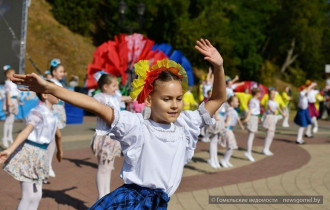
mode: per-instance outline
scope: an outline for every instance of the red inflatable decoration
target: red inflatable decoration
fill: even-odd
[[[140,60],[151,60],[151,65],[155,64],[157,60],[163,59],[168,57],[162,52],[157,50],[153,51],[151,49],[155,42],[151,40],[140,34],[135,34],[130,35],[124,34],[120,34],[118,38],[116,35],[114,41],[111,40],[104,43],[97,48],[93,55],[93,60],[92,64],[88,64],[86,85],[88,89],[97,88],[97,83],[94,78],[94,74],[99,71],[103,71],[122,78],[121,79],[122,84],[125,84],[128,76],[128,71],[132,71],[133,65]]]
[[[251,93],[251,90],[254,88],[258,87],[261,91],[261,95],[260,100],[267,92],[268,94],[268,90],[266,86],[258,83],[254,81],[244,81],[243,80],[244,84],[239,86],[234,89],[234,92],[244,92],[246,88],[247,89],[249,90],[249,93]]]

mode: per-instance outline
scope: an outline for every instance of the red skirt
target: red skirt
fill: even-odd
[[[317,109],[316,108],[314,103],[308,103],[308,111],[311,118],[316,117],[320,116],[319,115],[319,113]]]

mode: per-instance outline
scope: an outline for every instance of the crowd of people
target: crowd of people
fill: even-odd
[[[234,128],[238,123],[242,130],[248,130],[248,135],[245,156],[250,161],[255,162],[252,151],[254,138],[260,121],[266,132],[263,154],[267,156],[275,155],[270,150],[275,133],[277,122],[282,115],[284,128],[289,126],[290,105],[292,101],[291,89],[287,86],[281,94],[274,87],[269,87],[267,93],[262,95],[260,88],[256,87],[245,88],[244,92],[235,92],[236,88],[245,84],[239,81],[238,75],[233,79],[225,77],[222,57],[207,39],[197,40],[195,47],[211,65],[208,73],[199,88],[198,103],[187,83],[187,76],[183,68],[173,61],[165,59],[150,67],[149,61],[140,61],[134,66],[137,77],[133,82],[130,96],[124,96],[120,93],[118,80],[115,76],[102,72],[95,76],[99,91],[93,95],[94,100],[86,95],[63,88],[64,67],[59,59],[53,59],[50,64],[50,70],[45,72],[44,79],[36,74],[22,75],[14,75],[15,71],[9,66],[4,67],[6,77],[5,86],[5,96],[3,109],[6,114],[2,144],[6,149],[0,153],[0,163],[4,163],[4,170],[21,183],[22,197],[17,209],[37,209],[41,198],[42,184],[49,182],[48,177],[56,177],[55,172],[52,168],[52,160],[57,146],[56,158],[60,162],[63,156],[61,145],[61,131],[66,125],[66,118],[64,106],[65,101],[82,108],[97,115],[95,133],[91,141],[91,149],[97,159],[96,186],[98,190],[98,200],[90,209],[125,208],[156,208],[165,209],[170,197],[179,186],[184,166],[192,159],[198,140],[210,142],[208,163],[212,168],[233,167],[230,159],[235,149],[238,149]],[[303,135],[306,127],[305,137],[312,137],[318,130],[317,118],[319,114],[316,102],[324,100],[316,89],[317,83],[309,82],[300,88],[298,108],[294,121],[299,126],[296,143],[304,144]],[[40,101],[39,105],[31,110],[26,119],[26,126],[13,141],[12,128],[19,101],[19,91],[16,84],[26,85],[24,90],[35,91]],[[111,173],[115,159],[123,153],[124,157],[121,176],[125,184],[110,193]],[[222,160],[218,160],[218,145],[226,149]],[[75,75],[69,83],[75,87],[78,83],[78,79]]]

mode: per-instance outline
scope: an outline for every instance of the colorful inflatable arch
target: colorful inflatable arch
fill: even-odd
[[[106,72],[121,78],[122,86],[126,83],[127,79],[132,80],[129,76],[134,77],[133,65],[140,60],[150,60],[151,65],[155,64],[157,60],[168,58],[175,61],[183,66],[187,73],[189,86],[193,86],[194,81],[191,64],[185,56],[178,50],[172,50],[172,46],[166,43],[160,44],[155,44],[155,42],[140,34],[135,33],[131,35],[123,34],[119,34],[114,40],[110,40],[100,45],[93,54],[93,62],[88,65],[87,74],[86,87],[89,89],[97,88],[97,82],[94,78],[94,74],[100,71]]]

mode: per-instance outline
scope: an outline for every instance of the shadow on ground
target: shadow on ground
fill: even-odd
[[[78,209],[85,210],[89,208],[90,207],[86,206],[84,201],[77,199],[65,193],[68,191],[74,190],[78,187],[74,186],[73,187],[61,190],[55,190],[43,189],[43,198],[52,198],[54,199],[56,203],[73,207]]]

